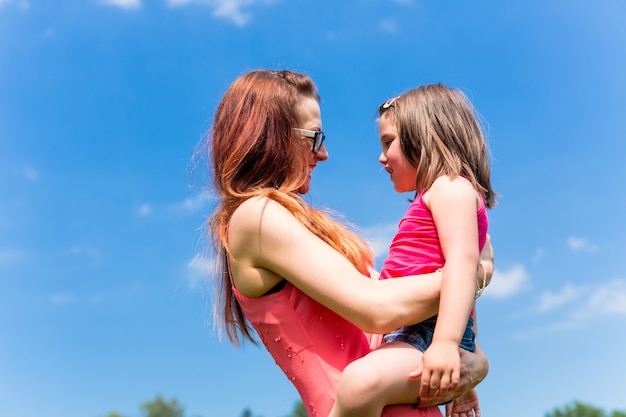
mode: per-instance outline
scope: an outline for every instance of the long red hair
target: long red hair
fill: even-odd
[[[308,76],[290,71],[255,70],[238,77],[228,89],[217,108],[213,125],[204,145],[199,148],[208,152],[211,165],[213,185],[221,200],[208,221],[217,264],[217,297],[214,311],[216,319],[233,344],[238,344],[241,336],[254,342],[251,329],[233,293],[228,262],[228,247],[227,236],[228,224],[233,213],[242,202],[251,197],[258,196],[274,199],[285,207],[312,232],[341,253],[365,275],[372,264],[372,255],[367,245],[363,240],[325,212],[311,208],[296,192],[306,182],[311,149],[310,142],[301,140],[292,129],[298,126],[297,104],[304,98],[313,98],[319,102],[319,97],[316,86]]]

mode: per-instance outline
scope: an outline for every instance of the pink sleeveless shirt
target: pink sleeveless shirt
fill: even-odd
[[[388,255],[384,262],[380,275],[380,279],[384,279],[433,272],[443,267],[445,261],[441,248],[436,227],[431,213],[423,201],[423,193],[421,193],[410,205],[398,226],[398,230],[391,243]],[[477,209],[478,231],[479,238],[478,243],[480,251],[485,245],[488,227],[488,218],[483,200],[481,196],[481,206]]]
[[[287,282],[284,288],[278,292],[255,298],[248,297],[240,293],[233,287],[234,294],[244,313],[256,331],[268,351],[297,390],[310,417],[327,417],[334,403],[340,375],[345,366],[380,345],[382,336],[366,334],[349,322],[317,302]],[[409,406],[391,406],[384,409],[382,417],[442,417],[438,408],[416,409]]]

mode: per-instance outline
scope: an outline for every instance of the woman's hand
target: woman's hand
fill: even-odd
[[[460,398],[455,399],[453,402],[446,404],[446,416],[455,417],[481,417],[481,414],[478,397],[476,390],[472,389],[465,395]]]
[[[488,235],[483,249],[480,254],[479,264],[477,272],[477,282],[476,299],[480,296],[485,288],[489,285],[494,271],[494,253],[489,233]]]

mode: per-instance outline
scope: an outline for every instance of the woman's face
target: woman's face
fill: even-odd
[[[400,141],[395,123],[389,115],[389,111],[380,116],[379,125],[379,135],[382,148],[382,151],[379,157],[379,162],[384,165],[386,171],[390,174],[390,178],[394,185],[394,189],[399,193],[413,191],[416,189],[417,168],[412,165],[401,150]]]
[[[314,99],[306,96],[297,107],[298,121],[298,128],[315,131],[322,131],[321,113],[319,103]],[[311,150],[308,168],[308,175],[305,182],[297,191],[301,194],[305,194],[309,191],[312,173],[318,162],[324,161],[328,159],[328,153],[324,144],[316,155]],[[312,149],[312,139],[305,137],[300,138],[309,142]]]

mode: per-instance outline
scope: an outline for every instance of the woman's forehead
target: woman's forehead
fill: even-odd
[[[297,116],[300,123],[306,123],[319,124],[320,126],[318,126],[321,130],[321,111],[319,104],[314,98],[308,97],[304,97],[299,103],[296,107]]]

